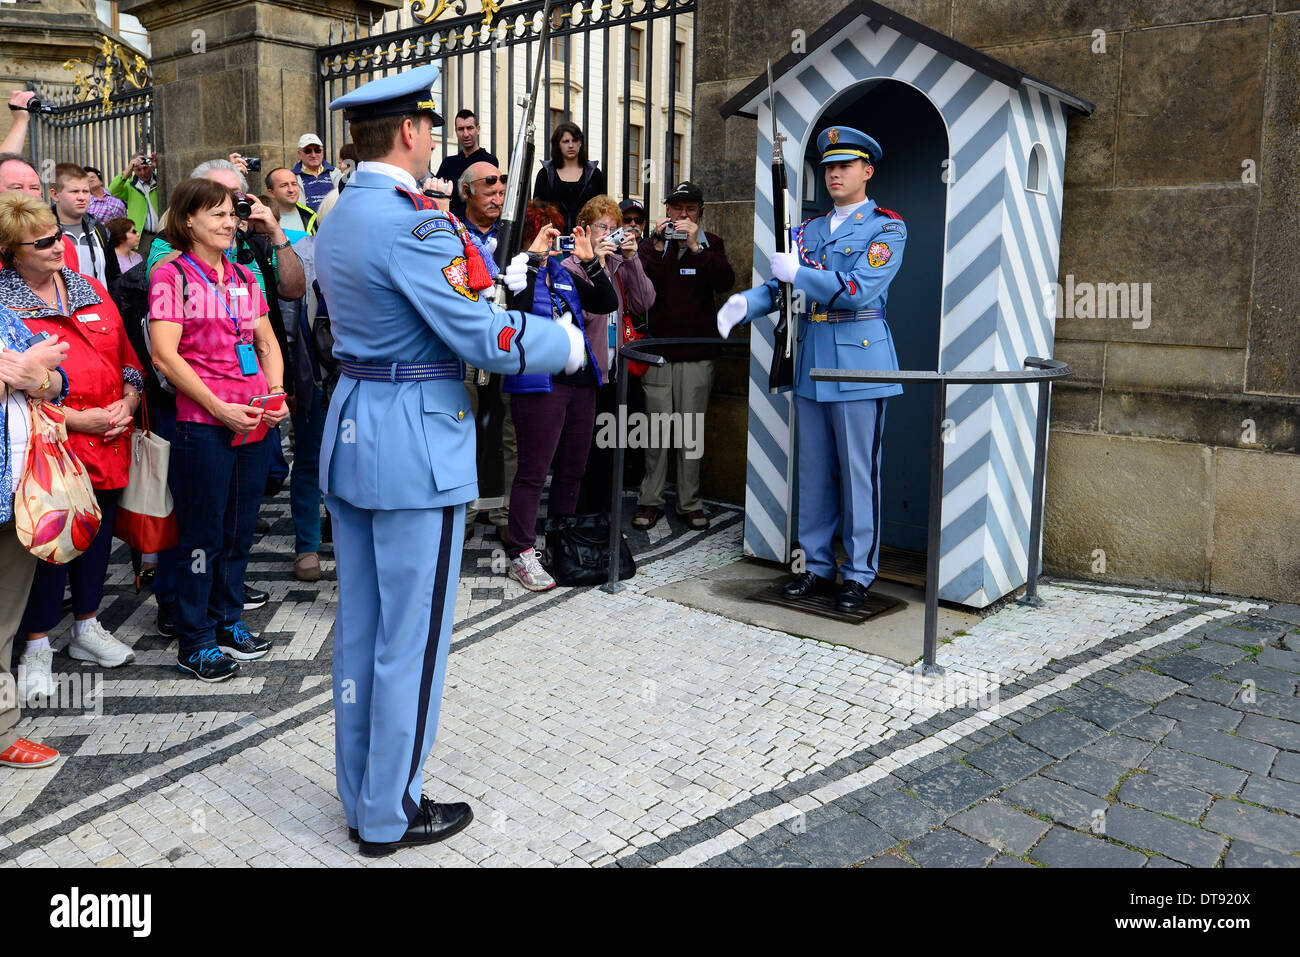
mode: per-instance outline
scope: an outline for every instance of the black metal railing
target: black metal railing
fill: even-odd
[[[84,98],[86,92],[73,87],[59,87],[43,83],[30,83],[27,88],[36,93],[47,109],[33,114],[30,130],[30,155],[44,182],[52,186],[53,166],[61,161],[102,169],[105,184],[126,167],[133,152],[151,150],[154,142],[152,86]]]
[[[928,674],[944,671],[936,662],[939,567],[942,528],[943,438],[948,384],[992,385],[1039,384],[1039,400],[1037,413],[1026,590],[1019,602],[1032,607],[1042,606],[1036,591],[1041,567],[1040,556],[1047,436],[1050,414],[1050,389],[1052,381],[1074,374],[1066,362],[1030,356],[1024,360],[1026,371],[957,371],[945,373],[916,370],[875,371],[826,369],[812,369],[809,377],[815,381],[867,382],[908,384],[930,383],[934,389],[931,439],[926,589],[922,672]],[[663,348],[680,345],[707,346],[750,345],[746,339],[731,341],[712,338],[644,339],[623,345],[619,350],[618,400],[620,421],[626,419],[628,360],[662,367],[666,360],[659,353]],[[612,593],[625,587],[619,582],[619,551],[623,498],[622,484],[624,445],[620,438],[616,448],[611,513],[610,569],[608,582],[601,589]]]
[[[943,673],[936,662],[938,586],[942,523],[943,445],[943,424],[946,412],[947,388],[949,384],[994,385],[1038,383],[1040,392],[1037,415],[1026,590],[1021,603],[1036,607],[1043,604],[1037,595],[1037,580],[1040,570],[1039,552],[1041,544],[1043,491],[1045,478],[1046,442],[1050,411],[1050,388],[1052,380],[1072,375],[1073,371],[1065,362],[1030,356],[1023,361],[1028,371],[957,371],[945,373],[918,370],[878,371],[812,369],[809,376],[813,381],[898,383],[904,385],[925,382],[931,383],[934,391],[933,399],[927,554],[926,597],[922,673]]]
[[[665,196],[665,188],[688,176],[690,121],[694,107],[694,19],[698,0],[587,0],[553,3],[551,32],[545,59],[538,127],[544,140],[559,120],[578,122],[584,132],[589,158],[598,160],[611,196],[633,196],[649,204]],[[440,156],[458,149],[451,117],[462,107],[475,110],[483,130],[482,146],[504,161],[511,155],[518,126],[519,101],[530,81],[540,45],[544,0],[520,0],[488,15],[478,12],[466,15],[464,0],[457,0],[445,9],[458,15],[391,32],[376,32],[376,24],[353,23],[353,39],[317,49],[317,124],[329,157],[347,140],[342,115],[328,111],[329,101],[372,79],[430,63],[439,65],[441,90],[434,89],[444,117]],[[549,144],[539,141],[538,160],[549,158]],[[411,8],[417,17],[426,13],[419,5]],[[667,32],[654,27],[666,22]]]
[[[677,346],[709,347],[720,349],[731,347],[749,352],[750,342],[745,338],[726,340],[715,337],[697,337],[693,338],[670,338],[642,339],[622,345],[617,352],[618,370],[616,383],[618,408],[617,421],[624,422],[627,417],[627,395],[629,378],[628,363],[632,361],[660,367],[668,361],[656,351]],[[623,436],[618,436],[615,446],[611,500],[609,577],[605,585],[600,586],[603,591],[614,593],[626,587],[619,581],[621,568],[620,539],[622,532],[623,480],[626,441]]]

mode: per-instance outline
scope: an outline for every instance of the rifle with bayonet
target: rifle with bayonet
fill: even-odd
[[[529,196],[529,175],[534,161],[536,128],[534,118],[543,62],[547,58],[551,16],[551,0],[545,0],[540,45],[531,85],[519,100],[522,112],[508,170],[507,191],[496,231],[496,246],[492,257],[498,269],[494,301],[504,306],[509,301],[503,273],[509,263],[520,250],[523,228]],[[506,492],[502,435],[506,411],[501,389],[503,377],[478,370],[477,454],[479,498],[473,507],[484,509],[504,506]]]
[[[777,316],[772,363],[769,372],[769,393],[774,394],[792,389],[794,381],[794,366],[795,318],[793,308],[793,291],[791,283],[778,283],[775,295],[775,305]],[[786,166],[782,144],[785,138],[778,130],[771,64],[769,60],[767,70],[769,102],[772,116],[772,182],[773,228],[775,239],[775,252],[788,253],[791,247],[790,220],[787,199],[788,190]]]

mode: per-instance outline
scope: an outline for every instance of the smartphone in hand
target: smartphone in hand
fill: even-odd
[[[284,393],[275,393],[266,395],[256,396],[248,400],[248,405],[263,411],[270,410],[276,410],[283,407],[286,397]],[[260,441],[269,432],[269,427],[264,417],[255,428],[246,433],[236,434],[231,443],[232,447],[237,447],[254,442]]]

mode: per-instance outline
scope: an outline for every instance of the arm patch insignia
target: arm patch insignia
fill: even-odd
[[[426,220],[417,225],[412,231],[413,235],[418,239],[422,241],[434,232],[440,230],[444,230],[450,232],[455,232],[452,225],[445,217],[438,217]]]
[[[892,256],[892,252],[888,244],[881,242],[875,242],[870,245],[868,252],[868,261],[871,266],[878,268],[885,265],[889,261]]]
[[[502,351],[508,353],[510,350],[510,343],[516,331],[513,327],[508,326],[501,329],[497,338],[498,348]]]
[[[466,298],[475,302],[479,301],[479,293],[471,289],[468,282],[468,268],[466,258],[462,256],[456,256],[448,266],[443,268],[442,272],[446,280],[455,291]]]

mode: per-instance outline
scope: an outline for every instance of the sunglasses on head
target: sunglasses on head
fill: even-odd
[[[503,185],[505,185],[507,180],[507,174],[502,174],[498,175],[491,175],[477,179],[473,182],[482,182],[490,187],[496,185],[498,181]]]
[[[36,250],[41,251],[48,250],[57,242],[58,242],[63,234],[61,227],[56,227],[56,232],[52,235],[30,242],[21,242],[16,245],[32,245]]]

